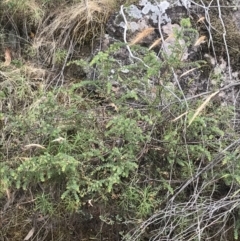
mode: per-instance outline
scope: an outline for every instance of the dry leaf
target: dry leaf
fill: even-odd
[[[88,202],[89,206],[93,207],[92,200],[91,198],[89,201],[88,199]]]
[[[130,42],[130,45],[133,45],[138,43],[143,39],[151,34],[152,34],[152,33],[154,30],[154,28],[150,27],[152,28],[147,28],[143,30],[144,31],[138,33],[134,39]]]
[[[31,33],[29,35],[30,39],[34,39],[35,35],[33,32],[29,32]]]
[[[4,66],[9,66],[11,62],[11,53],[9,48],[6,48],[5,51],[5,59]]]
[[[61,137],[58,138],[51,141],[53,142],[57,142],[62,143],[60,142],[66,141],[66,139]]]
[[[118,92],[120,88],[117,86],[118,87],[112,86],[112,91],[116,93]]]
[[[198,19],[197,23],[203,23],[205,19],[205,17],[202,17]]]
[[[198,46],[203,43],[206,42],[206,36],[201,36],[201,38],[200,36],[196,42],[195,42],[194,46]]]
[[[219,93],[219,90],[217,91],[212,94],[204,101],[200,107],[198,107],[198,108],[189,122],[188,128],[190,126],[195,119],[201,112],[206,106],[209,102],[215,95]]]
[[[34,226],[29,232],[25,238],[24,237],[24,241],[26,241],[30,239],[33,235],[35,230]]]
[[[114,110],[118,112],[118,107],[113,103],[111,103],[107,106],[110,106],[114,108]]]
[[[32,147],[37,147],[41,149],[47,149],[45,147],[39,144],[28,144],[30,145],[25,145],[24,148],[26,150],[31,148]]]

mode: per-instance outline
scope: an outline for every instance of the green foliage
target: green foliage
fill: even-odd
[[[0,174],[1,178],[0,183],[0,194],[6,191],[7,189],[7,188],[11,187],[13,183],[13,179],[12,177],[15,173],[14,169],[13,169],[9,166],[6,164],[1,162],[0,165]]]
[[[50,154],[46,152],[42,155],[30,158],[22,163],[13,171],[10,177],[8,171],[8,179],[5,175],[3,186],[7,186],[11,184],[10,180],[13,179],[16,184],[16,187],[26,189],[35,184],[47,182],[61,182],[65,183],[66,189],[62,195],[63,199],[68,196],[72,196],[77,203],[81,202],[79,196],[83,197],[89,193],[100,192],[105,189],[107,192],[111,192],[113,185],[121,182],[121,177],[128,177],[130,172],[137,168],[136,161],[136,152],[139,148],[138,146],[140,141],[137,139],[137,135],[141,137],[141,132],[139,132],[136,123],[124,126],[125,119],[122,119],[120,133],[116,132],[116,127],[114,121],[111,122],[111,128],[109,125],[109,130],[106,135],[107,138],[116,138],[118,133],[125,141],[131,141],[131,144],[121,148],[115,147],[114,148],[101,146],[97,149],[92,149],[92,145],[94,145],[95,140],[90,137],[90,133],[81,129],[80,127],[75,139],[73,136],[69,137],[69,143],[64,143],[60,144],[56,155]],[[91,160],[96,158],[99,158],[102,164],[94,168],[92,168]],[[56,153],[55,145],[49,145],[48,150]],[[52,135],[56,135],[49,125],[46,130],[45,134],[52,130]],[[64,154],[68,152],[75,153],[76,158],[70,155]],[[1,172],[6,172],[6,166],[4,166]],[[106,158],[104,152],[109,153]],[[92,133],[92,135],[97,135],[97,133]],[[61,153],[60,151],[65,151],[65,153]]]
[[[191,67],[200,67],[203,62],[203,61],[200,60],[188,63],[187,63],[183,61],[187,59],[188,52],[188,48],[195,43],[192,42],[195,41],[196,37],[198,34],[197,30],[196,30],[191,27],[191,23],[189,18],[183,18],[180,23],[180,27],[173,27],[172,33],[171,33],[169,37],[172,41],[174,43],[166,44],[165,45],[165,49],[163,52],[164,59],[166,60],[166,64],[171,68],[176,69],[186,67],[186,66]]]
[[[63,63],[67,55],[67,54],[66,50],[57,49],[55,52],[54,57],[54,62],[58,64],[59,64]]]
[[[7,12],[11,13],[12,17],[15,19],[19,18],[20,16],[26,18],[30,19],[31,23],[36,23],[40,21],[44,13],[43,9],[41,4],[35,3],[37,2],[31,3],[30,1],[26,0],[11,0],[7,1],[3,1],[1,4],[1,5],[2,8],[7,10]]]
[[[55,209],[53,205],[53,200],[51,200],[51,198],[49,194],[45,195],[46,194],[40,194],[42,195],[37,195],[36,197],[35,206],[35,210],[39,212],[43,215],[54,215],[55,213]]]
[[[236,215],[234,226],[234,240],[239,240],[240,226],[239,212],[239,208],[238,210],[237,208]]]
[[[30,148],[31,152],[30,156],[24,159],[24,161],[18,162],[11,172],[7,166],[2,166],[2,172],[7,174],[4,179],[3,188],[5,189],[13,185],[18,188],[22,188],[25,190],[39,183],[48,183],[54,185],[59,182],[65,187],[62,191],[61,199],[75,200],[75,206],[81,205],[81,199],[88,195],[98,195],[101,193],[110,193],[116,184],[121,184],[123,178],[128,178],[130,174],[137,168],[137,155],[148,138],[139,127],[137,121],[128,117],[124,108],[119,107],[118,116],[113,116],[114,113],[108,112],[109,121],[102,123],[95,112],[90,110],[92,104],[94,109],[96,105],[84,97],[84,85],[75,84],[68,91],[62,89],[55,92],[48,92],[46,96],[39,93],[25,111],[21,111],[12,106],[12,111],[16,111],[14,116],[8,113],[8,124],[4,128],[5,131],[11,131],[11,133],[18,133],[18,139],[28,139],[26,146],[26,151]],[[9,150],[13,150],[17,147],[13,143],[7,147]],[[18,90],[18,95],[15,99],[21,99],[22,95]],[[71,103],[63,100],[71,99]],[[40,142],[40,147],[34,145]],[[105,88],[101,91],[108,91]],[[88,107],[90,111],[85,111]],[[122,145],[117,143],[122,141]]]
[[[139,187],[134,183],[130,183],[130,185],[126,187],[120,199],[119,205],[120,205],[122,209],[128,212],[128,216],[130,216],[133,218],[141,220],[151,215],[154,210],[159,203],[160,201],[157,196],[159,188],[155,188],[150,185],[148,186]]]
[[[173,71],[201,65],[201,61],[186,63],[183,58],[187,48],[192,45],[192,40],[196,32],[191,26],[189,19],[182,19],[180,28],[174,29],[173,34],[175,41],[166,52],[162,51],[158,58],[154,52],[140,46],[131,46],[132,54],[142,60],[130,59],[121,59],[122,51],[127,51],[124,43],[113,43],[106,51],[98,53],[89,63],[81,59],[70,61],[67,65],[76,64],[90,74],[94,73],[95,79],[63,84],[63,88],[50,88],[44,90],[42,81],[37,87],[36,81],[29,80],[23,73],[24,63],[16,61],[12,63],[18,71],[9,71],[7,76],[1,83],[0,98],[3,108],[0,116],[2,136],[0,149],[1,157],[4,161],[0,163],[0,196],[9,189],[33,190],[36,199],[34,209],[44,214],[54,216],[57,202],[64,206],[63,210],[82,212],[81,208],[90,200],[104,200],[105,209],[114,210],[114,218],[104,213],[97,217],[103,222],[110,225],[129,220],[135,225],[153,214],[160,206],[163,200],[179,188],[178,181],[182,183],[191,178],[203,167],[207,165],[237,137],[229,122],[233,113],[231,109],[219,105],[209,104],[188,128],[187,124],[202,101],[187,101],[184,97],[187,91],[179,88],[172,77]],[[240,184],[239,150],[225,152],[221,170],[216,167],[218,178],[223,180],[227,186]],[[62,65],[67,55],[66,49],[60,48],[55,51],[54,62]],[[191,217],[185,216],[179,218],[181,233],[191,222]],[[9,8],[20,7],[16,1],[8,1]],[[209,174],[207,170],[201,177],[208,184]],[[185,200],[189,194],[184,190],[179,199]],[[212,195],[208,188],[201,195]],[[51,4],[51,1],[44,0],[43,5]],[[32,57],[36,54],[29,47]],[[27,2],[21,1],[23,5]]]

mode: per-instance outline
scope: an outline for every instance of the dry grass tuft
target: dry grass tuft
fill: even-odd
[[[38,67],[34,67],[36,66],[30,64],[26,64],[24,67],[24,74],[23,72],[24,76],[28,79],[36,80],[37,79],[44,80],[46,76],[46,70]]]
[[[116,2],[115,0],[83,0],[79,3],[77,3],[70,6],[67,4],[60,6],[55,11],[51,13],[40,23],[33,42],[33,48],[35,48],[42,62],[52,65],[54,61],[51,56],[54,58],[56,52],[60,49],[68,49],[70,55],[73,51],[74,46],[78,45],[80,47],[87,43],[93,43],[93,40],[100,36],[104,31],[104,26],[110,14],[114,9]]]
[[[43,23],[40,31],[36,37],[36,40],[38,40],[46,42],[54,40],[56,41],[58,46],[65,46],[72,41],[77,42],[81,44],[86,41],[86,37],[93,37],[98,36],[101,32],[102,28],[114,6],[114,0],[86,0],[71,6],[65,7],[67,6],[60,7],[54,12],[47,17]]]

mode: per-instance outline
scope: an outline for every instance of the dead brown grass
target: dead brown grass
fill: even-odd
[[[57,9],[44,18],[37,29],[32,45],[41,60],[41,62],[51,66],[54,65],[54,57],[57,51],[63,49],[68,50],[68,56],[72,54],[73,50],[76,51],[76,45],[80,48],[85,44],[91,45],[97,37],[101,36],[104,32],[104,26],[110,14],[116,8],[116,0],[83,0],[79,3],[71,4],[63,4],[62,6],[58,6]]]
[[[113,9],[115,4],[115,0],[83,0],[79,3],[75,4],[71,6],[66,6],[58,7],[58,9],[47,17],[42,24],[38,33],[35,40],[42,42],[46,42],[54,39],[57,43],[58,46],[66,46],[71,41],[77,42],[81,44],[87,40],[87,38],[92,37],[98,36],[101,32],[103,25],[106,21],[110,13]]]
[[[32,80],[44,80],[46,76],[46,74],[47,74],[45,69],[37,67],[32,64],[28,63],[26,63],[24,67],[24,70],[23,75],[26,76],[27,79]]]

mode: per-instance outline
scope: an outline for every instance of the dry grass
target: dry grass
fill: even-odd
[[[23,15],[24,17],[24,18],[28,18],[32,20],[31,21],[32,23],[36,23],[41,20],[42,17],[44,16],[45,12],[42,6],[42,5],[41,1],[40,3],[34,0],[27,0],[23,1],[15,0],[5,0],[2,2],[3,6],[15,6],[9,8],[9,12],[10,16],[17,15],[21,15],[23,21]]]
[[[47,74],[45,69],[37,67],[32,64],[28,63],[27,62],[25,66],[24,67],[24,71],[23,69],[24,73],[23,74],[27,79],[32,80],[42,80],[44,83],[45,78]]]
[[[14,30],[14,35],[18,36],[14,39],[16,47],[14,50],[19,56],[27,54],[29,59],[29,52],[31,56],[31,66],[39,66],[35,70],[27,67],[26,73],[28,78],[40,79],[48,79],[48,74],[42,72],[43,68],[51,68],[52,73],[57,69],[59,74],[53,82],[63,81],[62,74],[68,60],[74,56],[79,56],[83,45],[93,46],[94,40],[104,33],[104,26],[110,14],[116,10],[116,6],[120,4],[117,0],[90,0],[68,1],[59,1],[57,8],[52,1],[47,2],[43,4],[43,1],[35,0],[25,0],[21,1],[13,0],[5,0],[0,6],[6,8],[11,26]],[[5,35],[1,49],[2,52],[7,47],[6,43],[9,42],[9,36]],[[22,43],[29,46],[27,51],[23,53],[20,47]],[[9,8],[8,4],[13,4],[14,7]],[[39,74],[37,69],[42,69]],[[21,26],[18,24],[22,22]],[[14,55],[12,59],[14,60]],[[60,67],[61,71],[59,72]]]
[[[218,91],[217,91],[213,93],[209,96],[208,97],[198,108],[189,122],[188,128],[196,118],[202,111],[207,105],[214,96],[220,92]]]
[[[35,41],[40,42],[56,41],[58,46],[65,46],[72,42],[81,44],[87,40],[86,38],[99,36],[101,32],[103,24],[105,23],[110,13],[114,7],[114,0],[86,0],[68,7],[64,6],[60,7],[46,18],[40,27],[39,31],[36,37]]]
[[[72,4],[63,4],[43,18],[43,19],[39,24],[32,42],[32,46],[37,55],[38,60],[45,66],[51,66],[52,70],[56,69],[55,61],[57,54],[64,49],[67,53],[62,60],[63,65],[62,69],[63,71],[67,59],[71,58],[74,53],[81,51],[84,44],[92,45],[96,39],[104,33],[104,26],[111,12],[115,10],[116,0],[83,0],[78,3]]]
[[[161,38],[157,38],[159,39],[155,40],[149,48],[149,50],[150,50],[156,47],[157,46],[159,46],[162,41],[162,39]]]
[[[142,31],[140,32],[131,40],[130,45],[132,45],[136,44],[140,42],[145,38],[150,35],[154,32],[154,28],[152,27],[148,28],[146,28]]]

